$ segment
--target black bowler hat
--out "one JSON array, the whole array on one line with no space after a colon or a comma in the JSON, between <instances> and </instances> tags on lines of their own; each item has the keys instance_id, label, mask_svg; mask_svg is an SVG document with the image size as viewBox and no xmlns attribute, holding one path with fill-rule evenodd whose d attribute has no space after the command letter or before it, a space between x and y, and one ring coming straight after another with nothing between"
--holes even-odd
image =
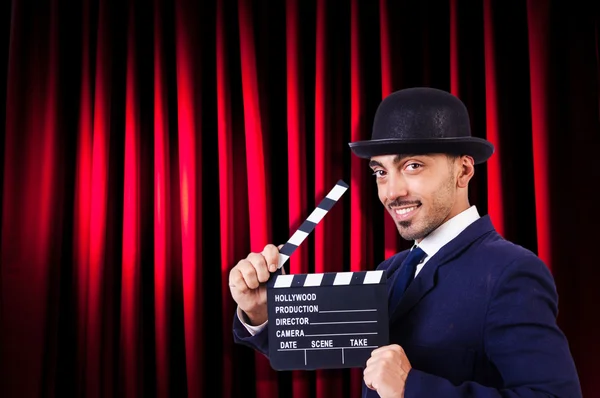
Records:
<instances>
[{"instance_id":1,"label":"black bowler hat","mask_svg":"<svg viewBox=\"0 0 600 398\"><path fill-rule=\"evenodd\" d=\"M467 109L463 102L455 96L445 91L433 88L423 87L415 87L397 91L384 98L377 109L374 120L371 140L352 142L349 145L354 154L362 158L369 158L380 155L403 154L443 153L473 156L475 165L484 162L494 153L494 146L487 140L471 136L470 121Z\"/></svg>"}]
</instances>

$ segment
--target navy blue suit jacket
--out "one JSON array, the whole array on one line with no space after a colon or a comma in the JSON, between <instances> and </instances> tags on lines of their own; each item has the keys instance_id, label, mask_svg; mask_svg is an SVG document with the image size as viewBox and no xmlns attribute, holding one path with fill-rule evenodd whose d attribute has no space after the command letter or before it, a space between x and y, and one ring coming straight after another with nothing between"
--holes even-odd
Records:
<instances>
[{"instance_id":1,"label":"navy blue suit jacket","mask_svg":"<svg viewBox=\"0 0 600 398\"><path fill-rule=\"evenodd\" d=\"M533 253L502 238L495 230L488 215L476 221L432 256L408 288L397 308L390 310L390 343L402 345L412 366L406 381L405 398L422 397L552 397L576 398L582 395L577 373L566 338L556 323L558 299L553 277L544 263ZM235 341L253 348L268 356L267 328L251 337L235 315L233 330ZM386 271L389 281L409 251L403 251L382 262L377 268ZM363 396L378 396L363 384Z\"/></svg>"}]
</instances>

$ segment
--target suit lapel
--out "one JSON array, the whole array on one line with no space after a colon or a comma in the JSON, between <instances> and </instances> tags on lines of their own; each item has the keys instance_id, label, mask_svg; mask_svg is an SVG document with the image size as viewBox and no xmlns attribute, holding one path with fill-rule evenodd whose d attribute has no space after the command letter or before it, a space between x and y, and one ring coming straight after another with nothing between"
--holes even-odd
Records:
<instances>
[{"instance_id":1,"label":"suit lapel","mask_svg":"<svg viewBox=\"0 0 600 398\"><path fill-rule=\"evenodd\" d=\"M411 282L402 298L396 308L390 308L390 323L392 323L398 318L405 314L412 308L429 292L435 287L435 275L439 267L439 266L443 264L436 260L437 255L429 260L415 279Z\"/></svg>"}]
</instances>

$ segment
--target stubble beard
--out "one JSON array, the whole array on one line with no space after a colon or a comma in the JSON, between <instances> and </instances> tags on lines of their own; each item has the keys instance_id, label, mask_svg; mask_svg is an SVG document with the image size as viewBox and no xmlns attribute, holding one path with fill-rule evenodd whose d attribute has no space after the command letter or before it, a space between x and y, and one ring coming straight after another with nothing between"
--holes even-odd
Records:
<instances>
[{"instance_id":1,"label":"stubble beard","mask_svg":"<svg viewBox=\"0 0 600 398\"><path fill-rule=\"evenodd\" d=\"M402 238L409 241L423 239L440 226L448 216L454 203L453 196L453 189L455 186L455 180L450 172L447 179L433 196L433 200L430 207L430 213L425 215L420 221L415 222L411 220L407 221L397 221L397 228Z\"/></svg>"}]
</instances>

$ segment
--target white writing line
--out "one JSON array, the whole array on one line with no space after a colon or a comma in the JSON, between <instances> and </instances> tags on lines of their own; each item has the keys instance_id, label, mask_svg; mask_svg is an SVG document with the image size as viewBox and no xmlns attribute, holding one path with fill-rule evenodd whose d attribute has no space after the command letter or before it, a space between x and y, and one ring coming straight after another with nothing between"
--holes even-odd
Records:
<instances>
[{"instance_id":1,"label":"white writing line","mask_svg":"<svg viewBox=\"0 0 600 398\"><path fill-rule=\"evenodd\" d=\"M342 333L322 334L306 334L305 337L311 337L330 336L335 336L354 335L374 335L379 334L376 332L369 332L365 333Z\"/></svg>"},{"instance_id":2,"label":"white writing line","mask_svg":"<svg viewBox=\"0 0 600 398\"><path fill-rule=\"evenodd\" d=\"M319 313L332 313L359 312L374 312L378 310L376 309L356 309L354 310L331 310L319 311Z\"/></svg>"},{"instance_id":3,"label":"white writing line","mask_svg":"<svg viewBox=\"0 0 600 398\"><path fill-rule=\"evenodd\" d=\"M336 324L344 324L363 323L375 323L378 321L373 320L371 321L350 321L330 322L311 322L310 325L317 325Z\"/></svg>"},{"instance_id":4,"label":"white writing line","mask_svg":"<svg viewBox=\"0 0 600 398\"><path fill-rule=\"evenodd\" d=\"M313 348L299 348L281 349L277 349L277 351L291 351L310 350L322 350L343 349L359 349L374 348L378 348L378 346L354 346L352 347L333 347Z\"/></svg>"},{"instance_id":5,"label":"white writing line","mask_svg":"<svg viewBox=\"0 0 600 398\"><path fill-rule=\"evenodd\" d=\"M344 364L344 350L343 347L341 352L342 354L342 364Z\"/></svg>"}]
</instances>

